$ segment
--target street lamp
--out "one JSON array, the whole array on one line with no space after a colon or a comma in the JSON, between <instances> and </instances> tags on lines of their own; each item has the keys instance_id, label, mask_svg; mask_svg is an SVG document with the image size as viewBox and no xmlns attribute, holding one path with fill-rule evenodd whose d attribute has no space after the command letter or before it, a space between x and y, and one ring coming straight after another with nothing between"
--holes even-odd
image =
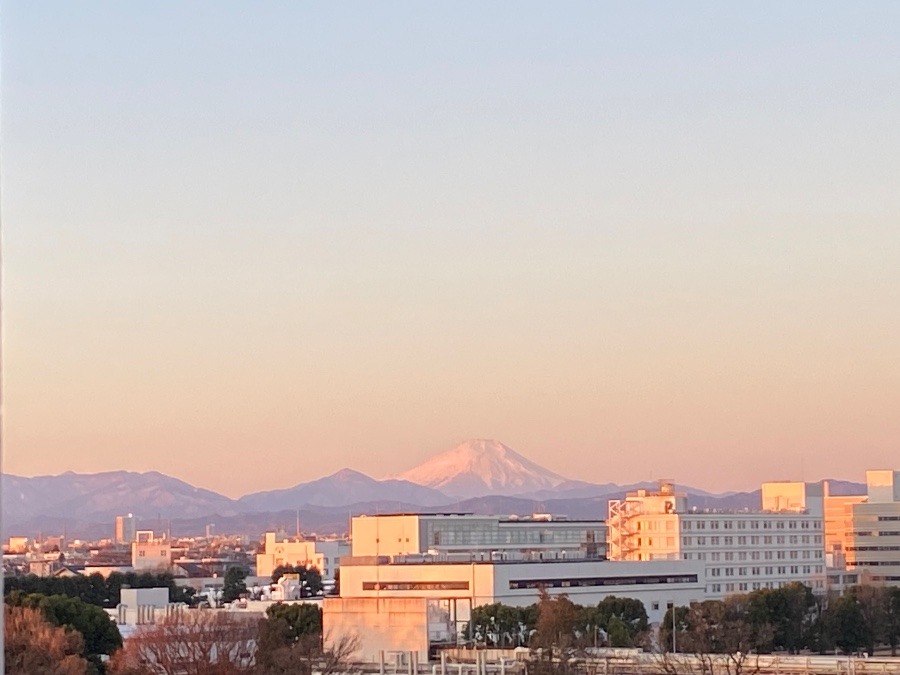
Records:
<instances>
[{"instance_id":1,"label":"street lamp","mask_svg":"<svg viewBox=\"0 0 900 675\"><path fill-rule=\"evenodd\" d=\"M671 612L672 616L672 649L673 653L677 653L676 638L676 621L675 602L668 602L668 607Z\"/></svg>"}]
</instances>

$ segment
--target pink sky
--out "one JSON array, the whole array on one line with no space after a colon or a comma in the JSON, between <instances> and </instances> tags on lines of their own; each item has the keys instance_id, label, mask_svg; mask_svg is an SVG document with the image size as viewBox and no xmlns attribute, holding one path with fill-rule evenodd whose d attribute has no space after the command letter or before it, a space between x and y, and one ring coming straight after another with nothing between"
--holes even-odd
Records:
<instances>
[{"instance_id":1,"label":"pink sky","mask_svg":"<svg viewBox=\"0 0 900 675\"><path fill-rule=\"evenodd\" d=\"M5 8L3 25L4 471L28 475L67 471L156 470L232 495L309 480L348 466L378 477L395 474L471 436L496 438L558 473L581 480L628 482L662 477L715 490L752 488L765 479L863 478L865 468L898 468L900 434L900 84L897 4L828 5L812 19L801 7L774 6L758 14L742 6L641 10L583 5L564 15L527 5L514 14L488 7L474 22L447 8L362 10L348 18L332 7L261 9L253 19L210 3L156 10L134 6L67 12L24 3Z\"/></svg>"}]
</instances>

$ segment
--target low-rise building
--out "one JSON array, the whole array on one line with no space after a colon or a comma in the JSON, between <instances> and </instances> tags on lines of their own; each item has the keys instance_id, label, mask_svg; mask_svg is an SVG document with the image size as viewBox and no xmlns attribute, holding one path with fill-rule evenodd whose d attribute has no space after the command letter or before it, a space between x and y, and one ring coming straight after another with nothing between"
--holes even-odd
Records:
<instances>
[{"instance_id":1,"label":"low-rise building","mask_svg":"<svg viewBox=\"0 0 900 675\"><path fill-rule=\"evenodd\" d=\"M155 538L153 531L138 531L136 535L136 540L131 543L131 565L135 572L149 572L168 571L172 566L171 543L167 538Z\"/></svg>"},{"instance_id":2,"label":"low-rise building","mask_svg":"<svg viewBox=\"0 0 900 675\"><path fill-rule=\"evenodd\" d=\"M256 555L256 575L262 577L271 577L276 568L282 566L316 568L324 579L332 580L340 564L340 559L350 553L350 543L342 539L311 539L307 540L287 539L279 539L275 532L267 532L265 536L264 551Z\"/></svg>"},{"instance_id":3,"label":"low-rise building","mask_svg":"<svg viewBox=\"0 0 900 675\"><path fill-rule=\"evenodd\" d=\"M378 660L380 652L414 652L421 661L427 659L430 644L454 644L461 637L475 607L497 603L520 607L537 603L542 590L553 596L565 595L578 605L595 605L607 596L634 597L642 602L652 623L660 623L670 605L685 606L705 599L704 566L696 561L667 560L634 562L616 562L592 559L546 560L493 560L458 562L428 560L420 556L373 556L345 558L341 566L341 598L324 598L323 621L328 640L335 642L345 635L357 637L361 642L357 658Z\"/></svg>"}]
</instances>

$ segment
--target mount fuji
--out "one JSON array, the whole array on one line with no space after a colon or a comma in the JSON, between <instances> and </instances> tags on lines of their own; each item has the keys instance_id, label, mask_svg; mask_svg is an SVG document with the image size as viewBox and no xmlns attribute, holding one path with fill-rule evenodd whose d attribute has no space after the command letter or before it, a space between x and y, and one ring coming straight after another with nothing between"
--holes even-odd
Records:
<instances>
[{"instance_id":1,"label":"mount fuji","mask_svg":"<svg viewBox=\"0 0 900 675\"><path fill-rule=\"evenodd\" d=\"M468 498L489 495L513 496L577 486L582 484L567 479L535 463L498 441L487 439L475 439L464 442L445 452L433 457L422 464L399 475L398 478L437 490L457 498Z\"/></svg>"}]
</instances>

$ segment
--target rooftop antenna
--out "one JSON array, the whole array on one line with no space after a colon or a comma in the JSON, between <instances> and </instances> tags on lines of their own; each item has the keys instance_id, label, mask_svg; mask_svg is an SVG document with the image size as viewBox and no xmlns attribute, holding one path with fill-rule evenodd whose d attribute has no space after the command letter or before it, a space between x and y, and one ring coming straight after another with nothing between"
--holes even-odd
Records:
<instances>
[{"instance_id":1,"label":"rooftop antenna","mask_svg":"<svg viewBox=\"0 0 900 675\"><path fill-rule=\"evenodd\" d=\"M296 511L296 534L298 541L301 539L300 516L300 512L299 507Z\"/></svg>"}]
</instances>

